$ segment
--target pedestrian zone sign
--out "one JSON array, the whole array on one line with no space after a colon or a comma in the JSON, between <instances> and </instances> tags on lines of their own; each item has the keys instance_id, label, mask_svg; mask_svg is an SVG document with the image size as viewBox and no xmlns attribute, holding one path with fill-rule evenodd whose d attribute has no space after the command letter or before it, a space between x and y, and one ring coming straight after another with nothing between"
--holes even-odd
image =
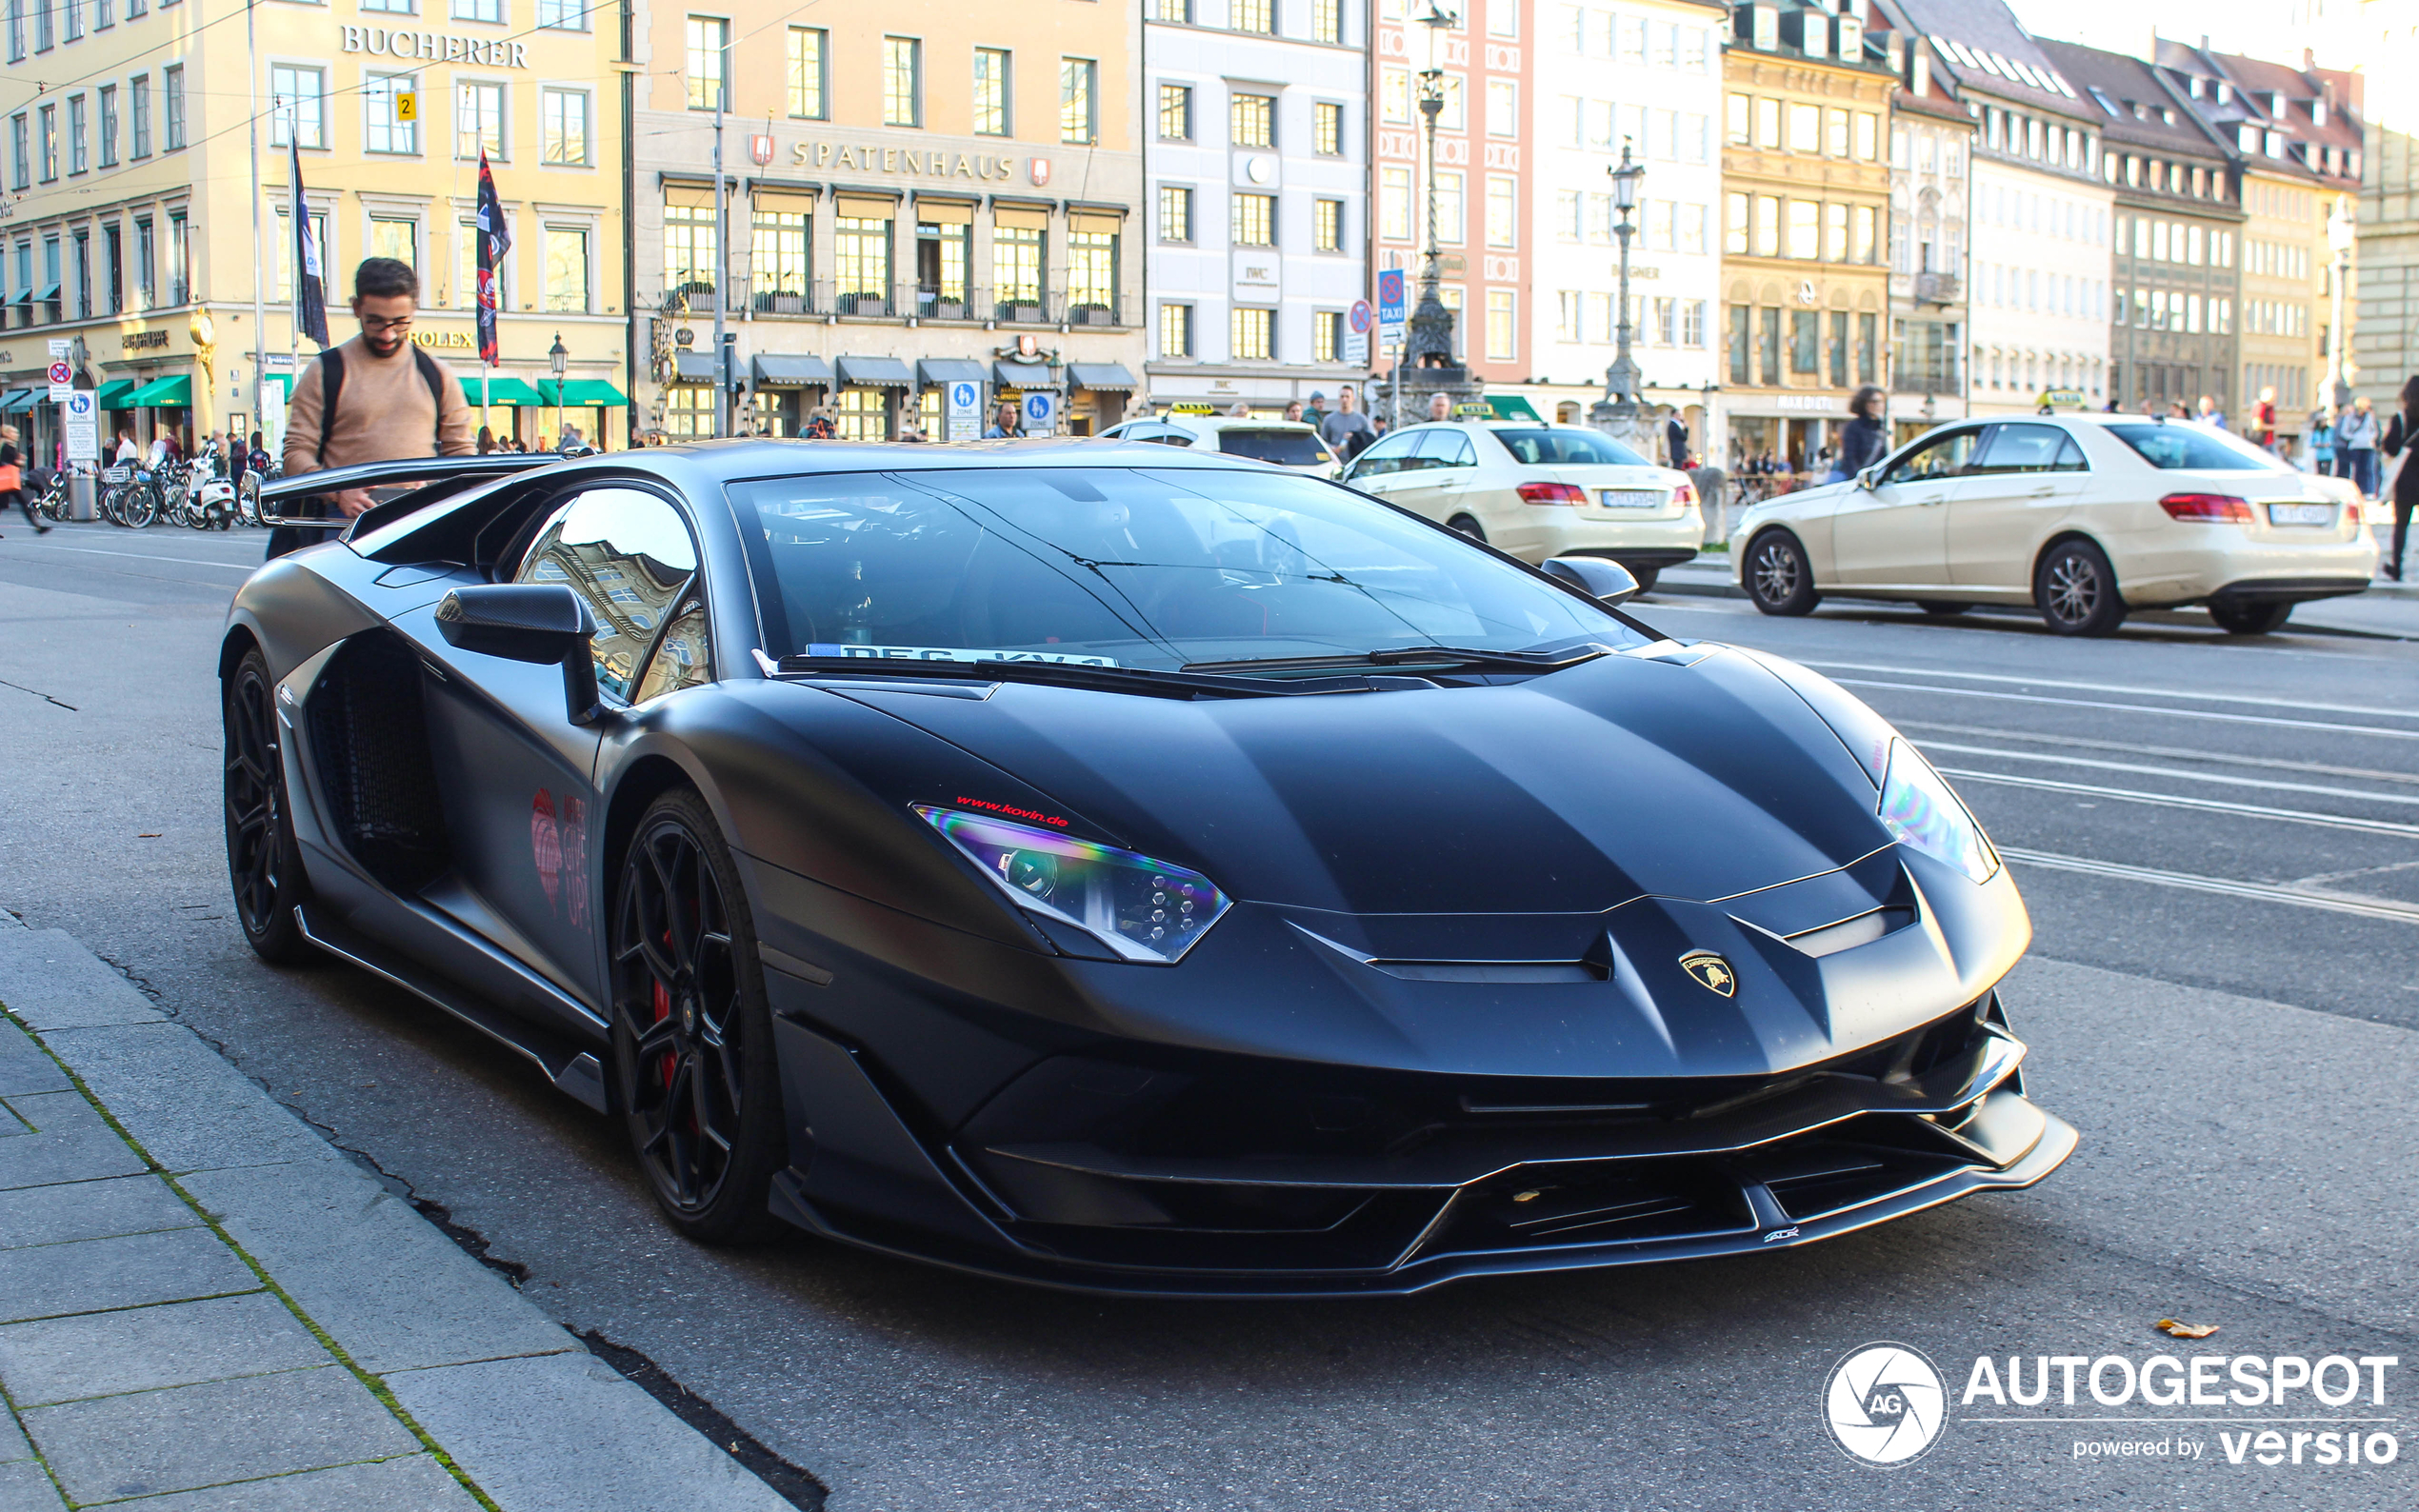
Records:
<instances>
[{"instance_id":1,"label":"pedestrian zone sign","mask_svg":"<svg viewBox=\"0 0 2419 1512\"><path fill-rule=\"evenodd\" d=\"M1023 396L1023 416L1026 428L1030 431L1048 431L1053 429L1056 402L1055 395L1046 392L1029 392Z\"/></svg>"}]
</instances>

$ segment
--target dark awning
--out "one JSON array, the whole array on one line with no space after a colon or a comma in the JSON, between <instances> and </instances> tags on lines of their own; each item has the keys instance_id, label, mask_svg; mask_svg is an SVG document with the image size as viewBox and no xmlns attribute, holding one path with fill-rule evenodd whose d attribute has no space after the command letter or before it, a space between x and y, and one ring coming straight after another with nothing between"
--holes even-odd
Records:
<instances>
[{"instance_id":1,"label":"dark awning","mask_svg":"<svg viewBox=\"0 0 2419 1512\"><path fill-rule=\"evenodd\" d=\"M890 357L844 355L838 359L838 372L842 383L851 386L910 388L914 386L913 375L904 361Z\"/></svg>"},{"instance_id":2,"label":"dark awning","mask_svg":"<svg viewBox=\"0 0 2419 1512\"><path fill-rule=\"evenodd\" d=\"M15 412L30 408L36 398L43 391L30 388L10 389L4 395L0 395L0 413Z\"/></svg>"},{"instance_id":3,"label":"dark awning","mask_svg":"<svg viewBox=\"0 0 2419 1512\"><path fill-rule=\"evenodd\" d=\"M1000 386L1021 389L1054 389L1060 386L1053 380L1048 364L1002 359L994 364L995 380Z\"/></svg>"},{"instance_id":4,"label":"dark awning","mask_svg":"<svg viewBox=\"0 0 2419 1512\"><path fill-rule=\"evenodd\" d=\"M695 350L681 350L676 352L677 371L677 383L712 385L716 380L715 364L710 351Z\"/></svg>"},{"instance_id":5,"label":"dark awning","mask_svg":"<svg viewBox=\"0 0 2419 1512\"><path fill-rule=\"evenodd\" d=\"M815 355L765 353L754 356L752 362L754 382L757 387L830 387L833 380L832 368L825 359Z\"/></svg>"},{"instance_id":6,"label":"dark awning","mask_svg":"<svg viewBox=\"0 0 2419 1512\"><path fill-rule=\"evenodd\" d=\"M1120 363L1070 363L1066 368L1069 385L1076 389L1131 391L1138 387L1133 375Z\"/></svg>"},{"instance_id":7,"label":"dark awning","mask_svg":"<svg viewBox=\"0 0 2419 1512\"><path fill-rule=\"evenodd\" d=\"M921 384L926 387L939 387L961 381L982 384L988 380L988 375L981 362L968 359L922 359L917 364Z\"/></svg>"}]
</instances>

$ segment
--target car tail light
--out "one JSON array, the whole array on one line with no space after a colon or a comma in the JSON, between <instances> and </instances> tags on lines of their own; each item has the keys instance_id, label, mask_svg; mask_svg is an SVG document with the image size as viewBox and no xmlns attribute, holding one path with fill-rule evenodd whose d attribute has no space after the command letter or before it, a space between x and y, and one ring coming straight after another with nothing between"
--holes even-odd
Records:
<instances>
[{"instance_id":1,"label":"car tail light","mask_svg":"<svg viewBox=\"0 0 2419 1512\"><path fill-rule=\"evenodd\" d=\"M1565 483L1544 482L1531 482L1518 485L1516 490L1523 502L1534 505L1556 505L1580 506L1586 503L1586 492L1582 487Z\"/></svg>"},{"instance_id":2,"label":"car tail light","mask_svg":"<svg viewBox=\"0 0 2419 1512\"><path fill-rule=\"evenodd\" d=\"M1675 503L1684 507L1697 507L1699 500L1698 493L1692 482L1684 481L1676 486L1673 496Z\"/></svg>"},{"instance_id":3,"label":"car tail light","mask_svg":"<svg viewBox=\"0 0 2419 1512\"><path fill-rule=\"evenodd\" d=\"M2172 518L2179 521L2193 522L2250 524L2253 517L2249 504L2242 498L2211 493L2178 492L2160 499L2161 507Z\"/></svg>"}]
</instances>

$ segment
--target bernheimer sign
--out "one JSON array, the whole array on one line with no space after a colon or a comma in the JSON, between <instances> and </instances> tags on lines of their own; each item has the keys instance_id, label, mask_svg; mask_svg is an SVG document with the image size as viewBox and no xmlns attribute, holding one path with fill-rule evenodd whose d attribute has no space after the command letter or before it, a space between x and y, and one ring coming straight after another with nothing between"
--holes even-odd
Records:
<instances>
[{"instance_id":1,"label":"bernheimer sign","mask_svg":"<svg viewBox=\"0 0 2419 1512\"><path fill-rule=\"evenodd\" d=\"M466 37L452 34L343 24L341 50L345 53L368 52L372 54L439 62L463 62L484 67L527 69L526 43Z\"/></svg>"}]
</instances>

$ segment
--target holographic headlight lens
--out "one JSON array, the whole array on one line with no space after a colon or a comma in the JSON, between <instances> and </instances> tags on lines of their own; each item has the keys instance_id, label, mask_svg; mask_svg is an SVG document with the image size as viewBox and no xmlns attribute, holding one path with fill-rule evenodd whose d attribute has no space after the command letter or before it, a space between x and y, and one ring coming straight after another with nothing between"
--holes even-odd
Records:
<instances>
[{"instance_id":1,"label":"holographic headlight lens","mask_svg":"<svg viewBox=\"0 0 2419 1512\"><path fill-rule=\"evenodd\" d=\"M999 819L915 804L912 808L989 875L1021 906L1087 931L1129 961L1172 965L1225 913L1231 902L1202 874L1139 854Z\"/></svg>"},{"instance_id":2,"label":"holographic headlight lens","mask_svg":"<svg viewBox=\"0 0 2419 1512\"><path fill-rule=\"evenodd\" d=\"M1976 884L1986 881L1999 869L2000 860L1982 829L1948 784L1911 746L1901 738L1889 741L1888 767L1877 808L1879 819L1900 841L1961 871Z\"/></svg>"}]
</instances>

